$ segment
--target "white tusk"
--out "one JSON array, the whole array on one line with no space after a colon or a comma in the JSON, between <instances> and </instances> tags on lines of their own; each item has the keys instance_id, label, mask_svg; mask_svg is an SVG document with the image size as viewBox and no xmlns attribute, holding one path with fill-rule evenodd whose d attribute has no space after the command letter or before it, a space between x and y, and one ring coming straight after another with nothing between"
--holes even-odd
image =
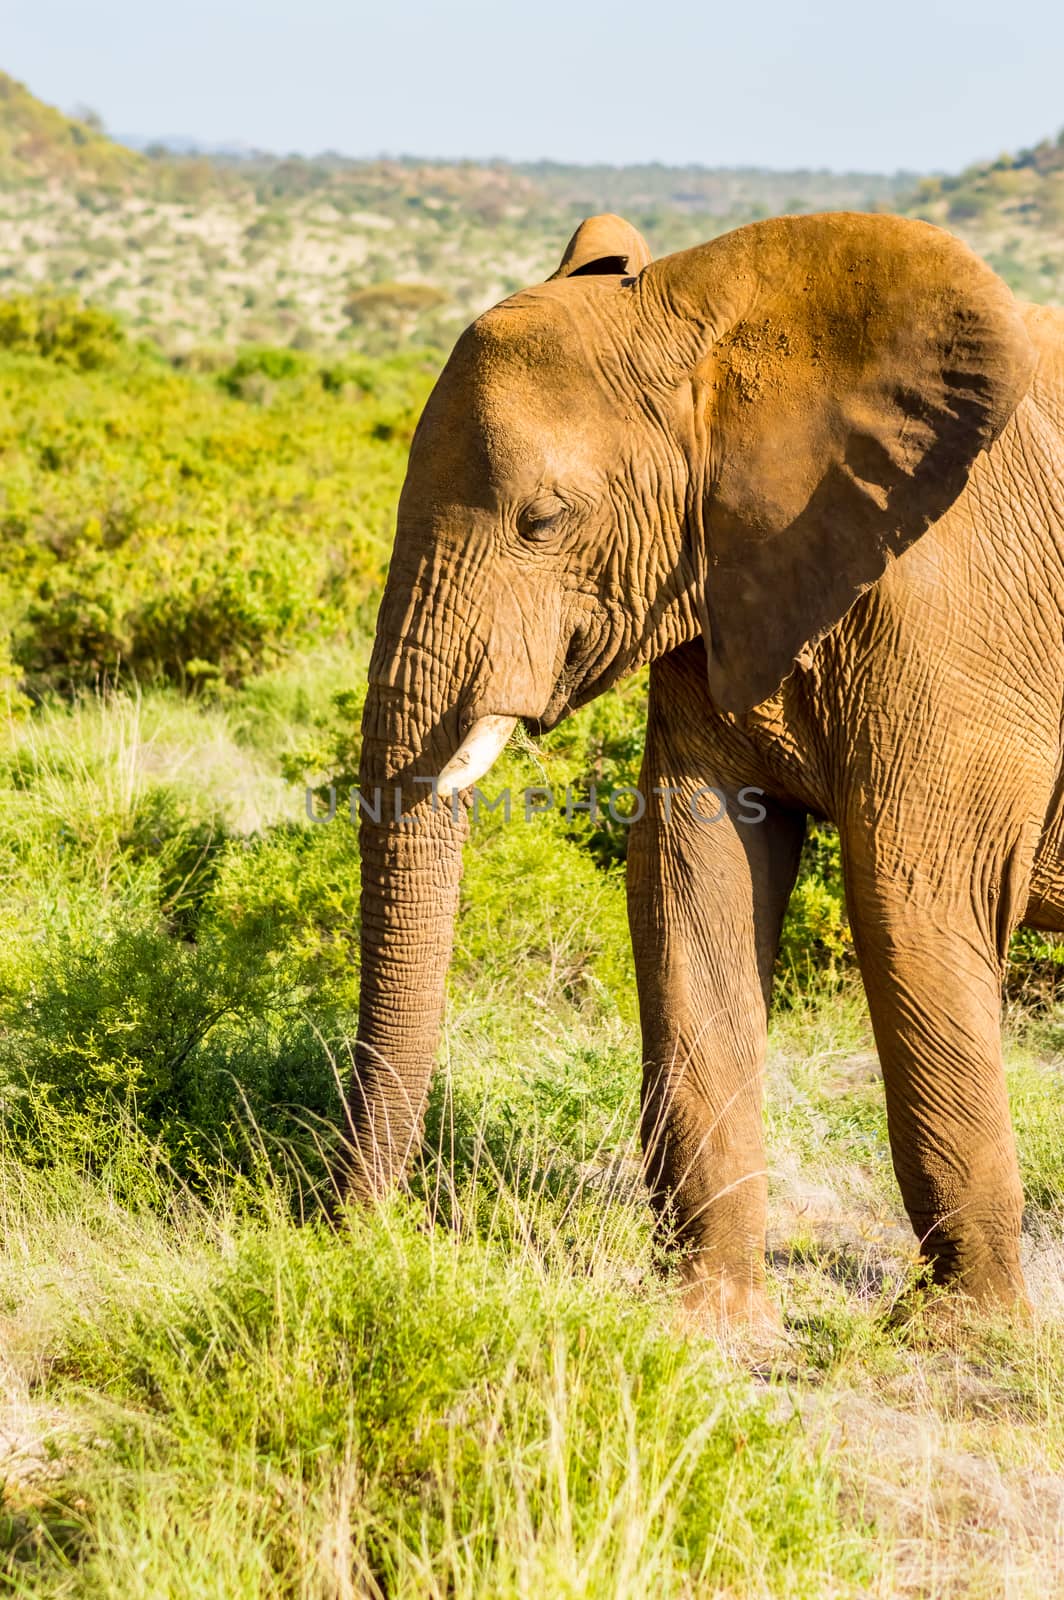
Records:
<instances>
[{"instance_id":1,"label":"white tusk","mask_svg":"<svg viewBox=\"0 0 1064 1600\"><path fill-rule=\"evenodd\" d=\"M436 781L436 793L446 799L455 792L469 787L485 776L503 751L519 719L513 716L487 715L477 720L455 753L441 771Z\"/></svg>"}]
</instances>

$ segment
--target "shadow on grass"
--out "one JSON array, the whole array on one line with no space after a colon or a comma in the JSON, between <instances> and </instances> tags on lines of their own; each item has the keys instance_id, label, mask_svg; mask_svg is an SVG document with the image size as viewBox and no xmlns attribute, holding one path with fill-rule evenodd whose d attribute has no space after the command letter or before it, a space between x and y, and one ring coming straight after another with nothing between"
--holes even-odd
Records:
<instances>
[{"instance_id":1,"label":"shadow on grass","mask_svg":"<svg viewBox=\"0 0 1064 1600\"><path fill-rule=\"evenodd\" d=\"M596 1107L588 1127L544 1110L520 1095L503 1099L457 1092L452 1082L442 1078L434 1088L428 1108L422 1149L407 1183L408 1192L425 1207L427 1224L531 1255L545 1267L560 1267L579 1276L596 1272L606 1265L619 1269L628 1280L644 1279L651 1253L650 1218L628 1103L615 1109Z\"/></svg>"},{"instance_id":2,"label":"shadow on grass","mask_svg":"<svg viewBox=\"0 0 1064 1600\"><path fill-rule=\"evenodd\" d=\"M0 1592L13 1593L31 1592L26 1586L77 1565L87 1557L91 1549L85 1505L72 1500L45 1497L28 1485L12 1487L4 1483L0 1488Z\"/></svg>"},{"instance_id":3,"label":"shadow on grass","mask_svg":"<svg viewBox=\"0 0 1064 1600\"><path fill-rule=\"evenodd\" d=\"M893 1292L898 1286L898 1267L869 1249L861 1250L846 1244L819 1244L813 1243L773 1249L767 1254L770 1269L783 1273L797 1269L811 1269L823 1275L832 1282L865 1300L879 1299Z\"/></svg>"}]
</instances>

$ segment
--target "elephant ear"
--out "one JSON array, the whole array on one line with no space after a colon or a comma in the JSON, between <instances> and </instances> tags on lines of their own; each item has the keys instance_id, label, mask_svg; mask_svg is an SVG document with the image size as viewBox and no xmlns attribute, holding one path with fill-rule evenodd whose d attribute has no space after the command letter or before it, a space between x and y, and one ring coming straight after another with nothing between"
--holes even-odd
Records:
<instances>
[{"instance_id":1,"label":"elephant ear","mask_svg":"<svg viewBox=\"0 0 1064 1600\"><path fill-rule=\"evenodd\" d=\"M647 315L666 318L672 334L667 341L693 391L696 494L689 509L712 697L721 709L741 714L773 694L803 651L837 623L855 600L961 493L976 455L993 443L1026 390L1033 369L1033 352L1013 297L1002 281L959 240L928 224L887 216L829 213L754 224L706 245L659 261L642 274L639 287Z\"/></svg>"},{"instance_id":2,"label":"elephant ear","mask_svg":"<svg viewBox=\"0 0 1064 1600\"><path fill-rule=\"evenodd\" d=\"M549 281L567 277L615 274L635 276L651 262L651 253L641 234L629 223L615 214L607 213L585 219L576 230L565 249L560 265Z\"/></svg>"}]
</instances>

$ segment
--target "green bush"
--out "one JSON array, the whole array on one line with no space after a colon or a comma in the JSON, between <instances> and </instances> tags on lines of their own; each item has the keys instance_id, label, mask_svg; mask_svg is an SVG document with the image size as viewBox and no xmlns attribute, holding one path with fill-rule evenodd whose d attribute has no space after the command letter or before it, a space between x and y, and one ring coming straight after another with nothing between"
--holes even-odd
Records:
<instances>
[{"instance_id":1,"label":"green bush","mask_svg":"<svg viewBox=\"0 0 1064 1600\"><path fill-rule=\"evenodd\" d=\"M252 835L236 830L253 781L268 795L260 757L234 743L221 709L187 707L176 694L157 693L148 700L119 695L42 708L8 727L0 755L0 868L8 885L0 926L0 1123L10 1152L42 1165L70 1156L109 1173L124 1149L147 1150L202 1186L267 1160L283 1168L292 1157L321 1176L320 1152L344 1127L336 1078L347 1076L357 981L355 944L358 870L354 831L264 821ZM122 1158L123 1184L137 1186L137 1160Z\"/></svg>"},{"instance_id":2,"label":"green bush","mask_svg":"<svg viewBox=\"0 0 1064 1600\"><path fill-rule=\"evenodd\" d=\"M0 587L0 617L10 629L12 658L32 694L129 677L166 680L190 688L233 684L271 664L299 644L362 636L371 617L388 550L408 439L433 370L423 355L320 366L300 352L262 349L242 353L220 375L173 369L116 342L112 365L91 371L101 344L97 312L84 311L57 322L51 302L24 298L2 303L8 337L0 340L0 535L6 552ZM268 386L252 407L239 397L256 381Z\"/></svg>"},{"instance_id":3,"label":"green bush","mask_svg":"<svg viewBox=\"0 0 1064 1600\"><path fill-rule=\"evenodd\" d=\"M359 864L356 830L341 811L331 823L312 826L294 822L278 824L253 839L231 841L218 860L210 891L203 908L203 919L223 940L283 951L291 969L298 970L300 985L319 1005L343 1008L353 1017L359 982L358 938Z\"/></svg>"},{"instance_id":4,"label":"green bush","mask_svg":"<svg viewBox=\"0 0 1064 1600\"><path fill-rule=\"evenodd\" d=\"M1046 1014L1064 997L1064 942L1060 935L1044 934L1032 929L1021 928L1013 936L1010 946L1010 957L1005 986L1007 998L1031 1013Z\"/></svg>"},{"instance_id":5,"label":"green bush","mask_svg":"<svg viewBox=\"0 0 1064 1600\"><path fill-rule=\"evenodd\" d=\"M783 979L782 995L835 985L854 964L853 942L846 914L840 843L837 831L831 824L812 822L808 828L800 862L798 878L783 923L776 973Z\"/></svg>"},{"instance_id":6,"label":"green bush","mask_svg":"<svg viewBox=\"0 0 1064 1600\"><path fill-rule=\"evenodd\" d=\"M452 982L467 992L470 985L497 995L513 984L541 1015L559 1006L617 1009L630 1018L634 1002L623 875L616 867L601 868L583 844L569 835L563 814L557 811L526 820L519 797L508 825L500 817L479 822L467 851ZM499 790L510 783L516 798L523 787L537 783L537 774L517 761L498 769ZM514 955L520 950L520 972L514 970Z\"/></svg>"},{"instance_id":7,"label":"green bush","mask_svg":"<svg viewBox=\"0 0 1064 1600\"><path fill-rule=\"evenodd\" d=\"M113 314L83 304L69 296L20 295L0 299L0 350L33 355L83 372L110 365L124 353L125 337L121 324Z\"/></svg>"},{"instance_id":8,"label":"green bush","mask_svg":"<svg viewBox=\"0 0 1064 1600\"><path fill-rule=\"evenodd\" d=\"M248 378L259 376L276 382L300 376L313 369L313 364L306 355L290 348L264 347L246 350L218 376L219 385L232 396L245 397Z\"/></svg>"},{"instance_id":9,"label":"green bush","mask_svg":"<svg viewBox=\"0 0 1064 1600\"><path fill-rule=\"evenodd\" d=\"M127 1137L130 1126L180 1174L210 1183L226 1173L253 1169L283 1141L289 1153L299 1150L304 1166L320 1175L319 1145L343 1126L329 1037L332 1021L319 1010L316 1023L306 1012L309 995L273 938L254 941L208 936L191 945L152 924L127 920L114 932L92 941L56 935L36 951L32 979L22 968L1 1007L0 1079L3 1083L3 1126L8 1148L37 1165L71 1157L97 1169L112 1164L114 1141Z\"/></svg>"},{"instance_id":10,"label":"green bush","mask_svg":"<svg viewBox=\"0 0 1064 1600\"><path fill-rule=\"evenodd\" d=\"M981 220L991 216L996 210L999 202L995 193L988 188L965 187L956 190L950 195L948 207L948 216L951 221L961 222Z\"/></svg>"}]
</instances>

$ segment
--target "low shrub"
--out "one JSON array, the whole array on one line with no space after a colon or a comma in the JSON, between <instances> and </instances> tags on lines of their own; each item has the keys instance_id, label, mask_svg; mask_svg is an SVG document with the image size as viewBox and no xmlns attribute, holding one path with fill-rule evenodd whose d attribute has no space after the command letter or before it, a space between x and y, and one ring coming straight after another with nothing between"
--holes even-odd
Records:
<instances>
[{"instance_id":1,"label":"low shrub","mask_svg":"<svg viewBox=\"0 0 1064 1600\"><path fill-rule=\"evenodd\" d=\"M117 679L165 680L193 690L231 686L276 662L295 646L360 636L371 623L388 550L407 444L433 369L424 355L320 365L300 351L255 349L232 359L218 380L190 368L178 371L121 343L115 323L114 362L103 367L85 354L104 337L91 310L57 320L49 302L25 297L0 303L0 449L4 466L0 503L0 542L4 551L0 611L10 630L12 659L31 695ZM239 396L253 379L271 385L268 403L248 406Z\"/></svg>"},{"instance_id":2,"label":"low shrub","mask_svg":"<svg viewBox=\"0 0 1064 1600\"><path fill-rule=\"evenodd\" d=\"M793 993L835 986L855 965L853 943L846 913L840 842L837 831L830 823L810 822L804 842L797 881L783 921L776 974L782 981L780 993L784 999Z\"/></svg>"},{"instance_id":3,"label":"low shrub","mask_svg":"<svg viewBox=\"0 0 1064 1600\"><path fill-rule=\"evenodd\" d=\"M57 935L36 951L32 974L15 973L1 1008L0 1067L3 1129L8 1148L33 1165L74 1158L93 1170L113 1167L114 1144L132 1127L179 1174L207 1185L275 1158L282 1168L297 1151L304 1168L322 1177L321 1149L343 1127L330 1037L336 1026L318 1005L316 1019L308 1014L309 994L272 938L258 942L208 936L191 946L156 926L129 921L105 938L86 940Z\"/></svg>"},{"instance_id":4,"label":"low shrub","mask_svg":"<svg viewBox=\"0 0 1064 1600\"><path fill-rule=\"evenodd\" d=\"M124 353L127 344L120 320L110 312L82 304L76 297L47 294L0 297L0 350L31 355L83 372L110 365Z\"/></svg>"}]
</instances>

